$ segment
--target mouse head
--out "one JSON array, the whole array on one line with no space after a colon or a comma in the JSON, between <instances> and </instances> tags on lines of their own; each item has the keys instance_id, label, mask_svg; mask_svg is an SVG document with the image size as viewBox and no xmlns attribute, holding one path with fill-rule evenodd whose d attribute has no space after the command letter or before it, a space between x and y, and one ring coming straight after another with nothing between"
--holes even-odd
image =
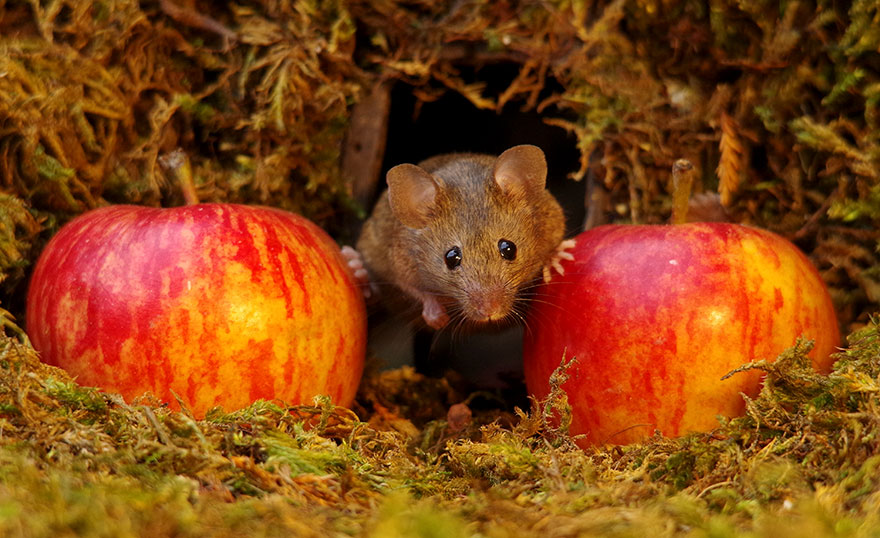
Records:
<instances>
[{"instance_id":1,"label":"mouse head","mask_svg":"<svg viewBox=\"0 0 880 538\"><path fill-rule=\"evenodd\" d=\"M525 201L545 190L547 171L546 161L542 149L532 145L521 145L508 149L492 162L491 177L484 177L486 172L490 171L486 165L487 155L462 154L460 160L450 160L445 166L441 166L435 175L418 166L411 164L401 164L390 169L387 174L389 201L394 215L406 226L416 229L426 228L442 212L444 199L445 190L454 190L458 187L465 188L487 186L487 180L491 179L497 188L511 197ZM443 175L450 176L451 184L447 186ZM467 170L469 165L475 170Z\"/></svg>"},{"instance_id":2,"label":"mouse head","mask_svg":"<svg viewBox=\"0 0 880 538\"><path fill-rule=\"evenodd\" d=\"M543 152L535 146L521 145L507 150L498 157L470 154L449 155L424 167L406 164L392 168L387 174L389 203L393 214L406 228L411 255L417 259L426 290L452 298L465 318L475 321L497 321L511 315L519 290L535 277L561 238L564 220L558 204L546 189L547 166Z\"/></svg>"}]
</instances>

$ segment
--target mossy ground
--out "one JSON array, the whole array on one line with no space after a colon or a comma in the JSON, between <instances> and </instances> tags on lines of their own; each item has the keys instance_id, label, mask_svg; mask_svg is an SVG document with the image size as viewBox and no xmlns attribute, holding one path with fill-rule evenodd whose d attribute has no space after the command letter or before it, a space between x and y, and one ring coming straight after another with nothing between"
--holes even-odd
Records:
<instances>
[{"instance_id":1,"label":"mossy ground","mask_svg":"<svg viewBox=\"0 0 880 538\"><path fill-rule=\"evenodd\" d=\"M669 215L671 164L683 156L694 164L697 191L719 192L726 218L771 229L792 240L809 255L829 285L849 344L829 377L806 369L803 342L767 366L767 385L743 418L722 421L712 433L583 451L549 423L541 404L519 415L505 409L478 409L470 421L446 412L466 399L443 380L425 378L405 369L366 377L353 412L325 402L295 408L264 401L230 415L218 412L198 421L148 401L130 402L77 385L62 372L41 364L10 317L1 317L0 359L0 536L773 536L880 536L879 438L880 334L873 316L880 308L880 138L877 7L876 2L697 0L533 1L246 1L234 3L126 0L29 2L0 1L0 275L3 304L21 320L27 276L44 243L66 220L108 202L177 206L183 199L159 160L179 147L189 156L201 200L267 204L303 213L343 240L347 223L366 211L344 165L348 151L371 132L358 132L351 115L379 83L404 85L425 103L455 91L483 110L528 109L574 135L581 159L573 179L592 182L591 222L663 222ZM478 68L499 63L516 65L519 73L506 84L485 84ZM560 393L548 405L565 410Z\"/></svg>"},{"instance_id":2,"label":"mossy ground","mask_svg":"<svg viewBox=\"0 0 880 538\"><path fill-rule=\"evenodd\" d=\"M200 421L145 400L126 404L117 396L78 386L64 372L40 363L31 348L12 337L0 340L0 430L0 532L5 536L559 536L875 536L880 534L880 426L877 410L880 405L880 325L874 323L852 335L833 372L826 377L811 371L805 342L783 353L774 364L756 364L768 372L765 387L742 418L721 421L715 431L673 439L658 436L636 445L581 450L563 428L544 421L550 409L566 410L562 391L514 416L497 410L483 410L463 422L436 415L417 428L406 416L455 402L419 401L419 394L458 396L441 380L424 378L406 369L367 377L356 404L362 416L323 400L312 406L285 407L281 402L260 402L230 415L218 410Z\"/></svg>"}]
</instances>

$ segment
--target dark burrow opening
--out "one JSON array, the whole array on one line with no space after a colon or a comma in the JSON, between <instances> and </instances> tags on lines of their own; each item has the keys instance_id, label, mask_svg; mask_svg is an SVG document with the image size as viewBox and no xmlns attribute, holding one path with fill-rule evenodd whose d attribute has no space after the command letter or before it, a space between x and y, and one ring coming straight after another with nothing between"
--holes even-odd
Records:
<instances>
[{"instance_id":1,"label":"dark burrow opening","mask_svg":"<svg viewBox=\"0 0 880 538\"><path fill-rule=\"evenodd\" d=\"M400 163L415 163L438 154L453 152L469 152L498 154L517 144L533 144L544 150L548 164L548 187L563 206L566 217L566 237L572 237L580 231L584 220L585 181L575 181L567 177L579 168L579 155L575 136L558 127L544 123L544 117L566 117L550 107L542 113L522 109L522 102L511 102L500 112L479 109L458 93L448 91L435 101L419 103L411 85L398 82L392 90L386 149L379 184L379 191L384 190L386 170ZM389 368L412 363L422 373L435 376L450 374L473 390L485 389L502 393L505 401L512 404L524 406L525 390L522 378L522 327L518 325L507 329L452 334L448 331L413 331L412 326L383 319L371 329L371 349ZM519 66L514 63L484 67L467 75L486 83L485 95L499 95L516 76ZM562 91L560 86L550 80L541 97Z\"/></svg>"}]
</instances>

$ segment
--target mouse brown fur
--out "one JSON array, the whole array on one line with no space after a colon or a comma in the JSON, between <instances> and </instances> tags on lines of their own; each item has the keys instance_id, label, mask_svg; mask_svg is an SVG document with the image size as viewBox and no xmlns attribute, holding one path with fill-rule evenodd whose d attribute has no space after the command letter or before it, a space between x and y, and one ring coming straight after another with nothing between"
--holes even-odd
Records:
<instances>
[{"instance_id":1,"label":"mouse brown fur","mask_svg":"<svg viewBox=\"0 0 880 538\"><path fill-rule=\"evenodd\" d=\"M499 321L522 314L514 307L519 293L543 271L547 279L549 265L559 268L559 258L570 258L562 241L565 227L564 215L559 203L545 187L547 168L543 152L535 146L515 146L498 156L467 153L446 154L427 159L417 165L405 164L394 167L387 173L389 187L381 196L356 245L370 281L380 286L390 284L421 304L423 317L428 325L440 329L452 318L478 323ZM360 269L360 261L355 261L352 268Z\"/></svg>"}]
</instances>

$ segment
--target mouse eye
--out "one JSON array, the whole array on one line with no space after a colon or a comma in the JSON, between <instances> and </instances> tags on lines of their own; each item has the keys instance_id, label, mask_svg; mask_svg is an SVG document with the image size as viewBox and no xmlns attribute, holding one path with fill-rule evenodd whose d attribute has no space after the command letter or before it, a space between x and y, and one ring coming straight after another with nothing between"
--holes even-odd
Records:
<instances>
[{"instance_id":1,"label":"mouse eye","mask_svg":"<svg viewBox=\"0 0 880 538\"><path fill-rule=\"evenodd\" d=\"M457 245L448 250L445 255L445 262L448 269L452 270L456 268L461 264L462 258L461 250Z\"/></svg>"},{"instance_id":2,"label":"mouse eye","mask_svg":"<svg viewBox=\"0 0 880 538\"><path fill-rule=\"evenodd\" d=\"M504 239L500 239L498 243L498 247L502 257L507 260L511 261L516 258L517 250L515 243Z\"/></svg>"}]
</instances>

